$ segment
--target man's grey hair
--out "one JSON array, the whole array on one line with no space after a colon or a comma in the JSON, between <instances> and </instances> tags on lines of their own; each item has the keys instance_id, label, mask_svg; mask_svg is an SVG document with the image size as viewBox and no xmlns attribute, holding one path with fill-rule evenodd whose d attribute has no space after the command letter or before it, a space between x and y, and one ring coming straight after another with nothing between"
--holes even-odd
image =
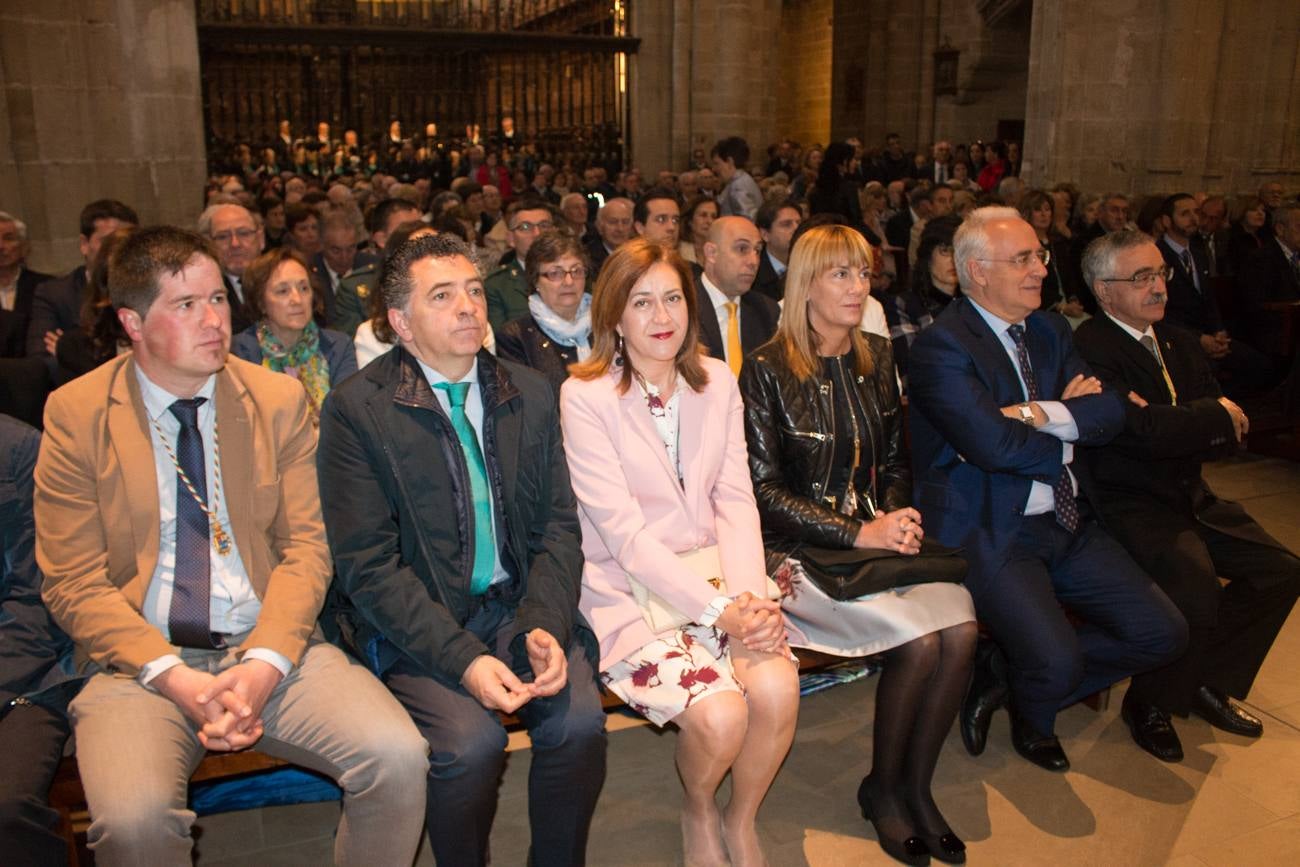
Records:
<instances>
[{"instance_id":1,"label":"man's grey hair","mask_svg":"<svg viewBox=\"0 0 1300 867\"><path fill-rule=\"evenodd\" d=\"M12 222L21 242L27 242L27 226L25 222L5 211L0 211L0 222Z\"/></svg>"},{"instance_id":2,"label":"man's grey hair","mask_svg":"<svg viewBox=\"0 0 1300 867\"><path fill-rule=\"evenodd\" d=\"M1011 194L1023 191L1024 187L1024 183L1021 178L1014 176L1009 176L1000 180L997 189L997 195L1004 200Z\"/></svg>"},{"instance_id":3,"label":"man's grey hair","mask_svg":"<svg viewBox=\"0 0 1300 867\"><path fill-rule=\"evenodd\" d=\"M409 311L409 303L414 287L411 271L416 263L427 258L448 259L460 256L468 260L478 272L480 268L475 252L465 241L450 233L442 233L435 235L426 235L407 241L391 254L384 267L384 276L381 288L386 308Z\"/></svg>"},{"instance_id":4,"label":"man's grey hair","mask_svg":"<svg viewBox=\"0 0 1300 867\"><path fill-rule=\"evenodd\" d=\"M1115 260L1124 251L1155 242L1151 236L1137 229L1127 228L1102 235L1089 243L1085 250L1081 264L1086 285L1090 291L1099 279L1130 276L1115 274Z\"/></svg>"},{"instance_id":5,"label":"man's grey hair","mask_svg":"<svg viewBox=\"0 0 1300 867\"><path fill-rule=\"evenodd\" d=\"M972 260L989 258L991 253L990 244L989 225L994 222L1008 220L1024 220L1016 209L1004 206L986 206L970 212L955 233L953 242L954 258L959 280L963 288L968 288L970 279L968 264Z\"/></svg>"},{"instance_id":6,"label":"man's grey hair","mask_svg":"<svg viewBox=\"0 0 1300 867\"><path fill-rule=\"evenodd\" d=\"M197 230L200 234L210 238L212 233L212 225L217 211L223 208L233 207L241 209L248 213L254 227L260 227L259 215L250 210L245 206L234 201L214 203L205 208L198 218L197 225Z\"/></svg>"}]
</instances>

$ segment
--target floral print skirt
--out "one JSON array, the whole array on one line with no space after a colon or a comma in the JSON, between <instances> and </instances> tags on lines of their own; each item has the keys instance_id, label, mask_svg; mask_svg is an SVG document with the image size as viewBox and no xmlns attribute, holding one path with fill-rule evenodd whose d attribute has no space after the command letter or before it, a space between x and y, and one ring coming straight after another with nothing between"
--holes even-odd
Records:
<instances>
[{"instance_id":1,"label":"floral print skirt","mask_svg":"<svg viewBox=\"0 0 1300 867\"><path fill-rule=\"evenodd\" d=\"M734 675L728 645L729 637L719 629L693 624L688 624L647 644L601 673L602 682L635 711L661 727L704 697L718 692L735 691L744 694L744 688Z\"/></svg>"}]
</instances>

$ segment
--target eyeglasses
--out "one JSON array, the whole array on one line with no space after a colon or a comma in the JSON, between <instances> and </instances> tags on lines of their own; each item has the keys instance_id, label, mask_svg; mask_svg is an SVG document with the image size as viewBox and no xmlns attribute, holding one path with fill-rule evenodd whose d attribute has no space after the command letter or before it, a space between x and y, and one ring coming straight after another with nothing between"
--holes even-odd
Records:
<instances>
[{"instance_id":1,"label":"eyeglasses","mask_svg":"<svg viewBox=\"0 0 1300 867\"><path fill-rule=\"evenodd\" d=\"M534 231L542 232L554 228L554 224L551 220L538 221L540 222L523 221L517 222L511 230L518 233L530 233Z\"/></svg>"},{"instance_id":2,"label":"eyeglasses","mask_svg":"<svg viewBox=\"0 0 1300 867\"><path fill-rule=\"evenodd\" d=\"M1174 273L1174 267L1166 265L1160 268L1142 270L1129 277L1123 277L1101 278L1103 283L1122 282L1130 283L1136 288L1152 288L1158 280L1170 281Z\"/></svg>"},{"instance_id":3,"label":"eyeglasses","mask_svg":"<svg viewBox=\"0 0 1300 867\"><path fill-rule=\"evenodd\" d=\"M566 277L572 278L574 282L581 282L585 280L587 269L582 265L577 265L567 270L561 267L556 267L540 272L540 276L554 283L562 283Z\"/></svg>"},{"instance_id":4,"label":"eyeglasses","mask_svg":"<svg viewBox=\"0 0 1300 867\"><path fill-rule=\"evenodd\" d=\"M250 242L257 233L257 229L246 229L231 230L215 233L210 236L213 241L218 244L225 245L230 244L233 240L237 239L242 243Z\"/></svg>"},{"instance_id":5,"label":"eyeglasses","mask_svg":"<svg viewBox=\"0 0 1300 867\"><path fill-rule=\"evenodd\" d=\"M1051 252L1045 248L1035 251L1026 251L1014 257L1007 259L977 258L977 261L1010 263L1020 268L1029 268L1035 260L1046 266L1051 260Z\"/></svg>"}]
</instances>

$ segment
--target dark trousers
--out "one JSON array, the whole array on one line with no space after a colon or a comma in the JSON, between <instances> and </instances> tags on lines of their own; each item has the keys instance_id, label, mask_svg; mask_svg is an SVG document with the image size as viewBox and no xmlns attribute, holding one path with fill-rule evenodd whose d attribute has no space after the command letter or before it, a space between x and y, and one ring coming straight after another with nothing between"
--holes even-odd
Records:
<instances>
[{"instance_id":1,"label":"dark trousers","mask_svg":"<svg viewBox=\"0 0 1300 867\"><path fill-rule=\"evenodd\" d=\"M1300 592L1300 559L1281 548L1239 538L1189 521L1186 529L1169 540L1171 544L1141 544L1130 546L1132 553L1185 616L1190 631L1187 652L1177 662L1134 678L1128 697L1154 704L1172 714L1187 715L1194 690L1205 685L1244 700L1275 638L1285 622ZM1221 586L1220 576L1229 582Z\"/></svg>"},{"instance_id":2,"label":"dark trousers","mask_svg":"<svg viewBox=\"0 0 1300 867\"><path fill-rule=\"evenodd\" d=\"M1185 650L1188 626L1176 607L1129 556L1094 520L1086 520L1074 535L1060 527L1051 513L1025 518L1002 571L967 582L979 617L1007 656L1012 700L1016 711L1041 734L1052 734L1057 711L1132 674L1168 664ZM1065 608L1085 621L1077 627L1069 622Z\"/></svg>"},{"instance_id":3,"label":"dark trousers","mask_svg":"<svg viewBox=\"0 0 1300 867\"><path fill-rule=\"evenodd\" d=\"M35 704L14 706L0 721L0 817L0 862L27 867L66 864L68 851L65 840L58 832L60 817L48 804L48 792L59 763L70 728L63 713Z\"/></svg>"},{"instance_id":4,"label":"dark trousers","mask_svg":"<svg viewBox=\"0 0 1300 867\"><path fill-rule=\"evenodd\" d=\"M477 867L488 863L488 844L504 766L507 735L496 713L488 710L459 685L449 685L401 664L386 675L384 680L431 746L425 826L438 867ZM533 746L529 782L529 814L533 864L537 867L567 867L584 864L590 822L605 775L606 740L605 719L591 666L579 641L569 645L567 686L554 697L532 699L516 713L527 728ZM525 680L531 680L531 668L514 660L507 645L513 632L514 610L498 600L489 600L465 625Z\"/></svg>"}]
</instances>

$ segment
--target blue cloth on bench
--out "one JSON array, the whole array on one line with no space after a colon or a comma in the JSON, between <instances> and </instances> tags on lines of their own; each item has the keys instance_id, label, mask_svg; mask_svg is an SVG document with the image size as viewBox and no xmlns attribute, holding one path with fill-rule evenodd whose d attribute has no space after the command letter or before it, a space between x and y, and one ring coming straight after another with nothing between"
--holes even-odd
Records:
<instances>
[{"instance_id":1,"label":"blue cloth on bench","mask_svg":"<svg viewBox=\"0 0 1300 867\"><path fill-rule=\"evenodd\" d=\"M341 789L327 776L295 767L283 767L249 773L233 778L195 783L190 788L190 807L199 816L271 806L341 800Z\"/></svg>"}]
</instances>

